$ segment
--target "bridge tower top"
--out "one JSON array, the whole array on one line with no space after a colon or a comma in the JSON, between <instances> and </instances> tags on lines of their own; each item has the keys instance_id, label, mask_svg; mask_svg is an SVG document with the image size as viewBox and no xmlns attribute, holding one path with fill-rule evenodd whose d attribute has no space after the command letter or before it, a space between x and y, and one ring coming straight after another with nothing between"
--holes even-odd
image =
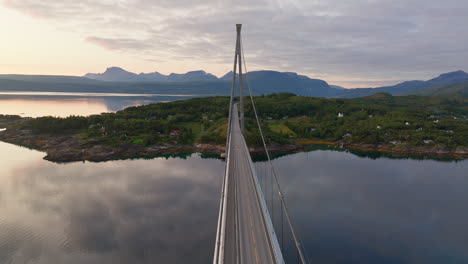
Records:
<instances>
[{"instance_id":1,"label":"bridge tower top","mask_svg":"<svg viewBox=\"0 0 468 264\"><path fill-rule=\"evenodd\" d=\"M237 67L239 70L239 111L240 127L242 132L246 131L245 130L244 121L244 106L243 89L244 81L243 83L242 62L243 64L242 55L242 49L241 34L242 24L236 24L237 34L234 65L231 93L231 100L234 95Z\"/></svg>"}]
</instances>

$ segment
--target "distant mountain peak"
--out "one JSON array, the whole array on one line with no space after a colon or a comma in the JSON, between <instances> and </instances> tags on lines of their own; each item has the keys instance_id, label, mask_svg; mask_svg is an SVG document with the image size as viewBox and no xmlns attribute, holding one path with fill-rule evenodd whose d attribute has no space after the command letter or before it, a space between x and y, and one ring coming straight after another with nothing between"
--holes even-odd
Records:
<instances>
[{"instance_id":1,"label":"distant mountain peak","mask_svg":"<svg viewBox=\"0 0 468 264\"><path fill-rule=\"evenodd\" d=\"M94 79L104 81L134 81L135 77L139 76L135 74L127 71L119 67L114 66L106 69L106 71L102 73L89 73L83 76L90 79Z\"/></svg>"},{"instance_id":2,"label":"distant mountain peak","mask_svg":"<svg viewBox=\"0 0 468 264\"><path fill-rule=\"evenodd\" d=\"M464 75L468 74L464 71L462 70L459 70L451 72L441 74L440 76L449 76L460 75Z\"/></svg>"},{"instance_id":3,"label":"distant mountain peak","mask_svg":"<svg viewBox=\"0 0 468 264\"><path fill-rule=\"evenodd\" d=\"M464 81L468 81L468 73L465 72L461 70L457 70L459 71L455 71L441 74L441 75L426 82L430 83L433 87L433 85L446 84L456 83Z\"/></svg>"},{"instance_id":4,"label":"distant mountain peak","mask_svg":"<svg viewBox=\"0 0 468 264\"><path fill-rule=\"evenodd\" d=\"M224 75L219 79L223 80L231 80L233 75L233 71L230 71Z\"/></svg>"},{"instance_id":5,"label":"distant mountain peak","mask_svg":"<svg viewBox=\"0 0 468 264\"><path fill-rule=\"evenodd\" d=\"M126 71L122 68L117 66L113 66L109 67L105 70L108 71L117 71L115 70L122 71Z\"/></svg>"},{"instance_id":6,"label":"distant mountain peak","mask_svg":"<svg viewBox=\"0 0 468 264\"><path fill-rule=\"evenodd\" d=\"M153 71L155 72L145 73L142 72L138 74L140 75L151 74L157 74L164 75L162 74L157 71Z\"/></svg>"},{"instance_id":7,"label":"distant mountain peak","mask_svg":"<svg viewBox=\"0 0 468 264\"><path fill-rule=\"evenodd\" d=\"M108 67L104 73L102 74L109 73L129 73L134 74L132 73L127 71L122 68L115 66L111 67Z\"/></svg>"}]
</instances>

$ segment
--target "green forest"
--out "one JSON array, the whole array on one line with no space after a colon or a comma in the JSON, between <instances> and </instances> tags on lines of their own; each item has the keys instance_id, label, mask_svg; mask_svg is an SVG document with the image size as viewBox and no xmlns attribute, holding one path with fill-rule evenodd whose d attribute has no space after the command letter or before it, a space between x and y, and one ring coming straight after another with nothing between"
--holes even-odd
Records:
<instances>
[{"instance_id":1,"label":"green forest","mask_svg":"<svg viewBox=\"0 0 468 264\"><path fill-rule=\"evenodd\" d=\"M367 97L352 99L330 99L307 97L286 93L253 97L255 102L268 143L286 144L305 139L335 141L355 143L420 146L432 146L436 145L451 149L461 146L468 146L468 100L461 98L445 98L418 96L392 96L388 94L377 94ZM32 130L34 134L70 135L86 140L97 140L103 144L116 146L123 143L143 144L147 146L164 143L173 144L193 144L198 143L225 144L226 137L229 97L208 97L154 104L127 108L121 111L85 117L71 116L66 118L46 117L32 118L22 122L22 129ZM245 97L246 127L246 139L249 146L260 145L261 141L249 97Z\"/></svg>"}]
</instances>

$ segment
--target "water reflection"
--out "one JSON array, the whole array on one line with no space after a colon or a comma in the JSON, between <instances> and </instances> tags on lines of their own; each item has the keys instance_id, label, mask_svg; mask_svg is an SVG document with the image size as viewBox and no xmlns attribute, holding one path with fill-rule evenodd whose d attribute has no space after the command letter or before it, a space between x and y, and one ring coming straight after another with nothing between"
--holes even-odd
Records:
<instances>
[{"instance_id":1,"label":"water reflection","mask_svg":"<svg viewBox=\"0 0 468 264\"><path fill-rule=\"evenodd\" d=\"M113 112L121 110L127 107L148 104L152 103L179 100L191 98L191 96L171 95L143 96L139 95L127 96L111 96L111 94L104 96L83 96L77 95L73 96L53 95L44 95L40 96L27 94L23 95L13 94L15 95L0 94L0 114L11 115L19 115L25 117L54 116L65 117L71 115L82 115L84 116L106 112Z\"/></svg>"},{"instance_id":2,"label":"water reflection","mask_svg":"<svg viewBox=\"0 0 468 264\"><path fill-rule=\"evenodd\" d=\"M333 146L319 145L310 145L306 147L305 152L310 152L324 150L328 151L337 152L349 153L362 158L376 159L385 158L399 160L434 160L444 162L459 162L467 159L453 157L433 155L430 156L426 155L405 155L389 153L379 152L373 152L351 149L337 147ZM297 153L285 152L275 152L270 154L272 159L277 159L286 156L290 155L294 155ZM267 155L263 154L257 154L252 156L253 161L267 161Z\"/></svg>"},{"instance_id":3,"label":"water reflection","mask_svg":"<svg viewBox=\"0 0 468 264\"><path fill-rule=\"evenodd\" d=\"M205 160L195 155L184 160L176 159L133 160L98 163L75 163L64 165L59 165L40 160L37 154L41 154L24 149L16 150L18 155L5 163L9 168L0 180L0 263L188 263L208 263L211 259L213 241L217 218L217 210L223 163L216 160ZM8 147L2 145L3 153L1 158L5 158Z\"/></svg>"},{"instance_id":4,"label":"water reflection","mask_svg":"<svg viewBox=\"0 0 468 264\"><path fill-rule=\"evenodd\" d=\"M307 248L308 255L313 263L468 263L468 214L465 209L468 202L468 194L465 189L468 184L468 162L446 163L429 160L394 160L386 158L375 159L362 158L349 153L318 150L308 153L301 153L284 157L274 161L281 177L280 181L289 203L290 209ZM263 163L257 163L260 169Z\"/></svg>"},{"instance_id":5,"label":"water reflection","mask_svg":"<svg viewBox=\"0 0 468 264\"><path fill-rule=\"evenodd\" d=\"M209 263L212 257L221 183L224 167L223 161L194 154L187 154L150 159L123 160L99 163L78 163L56 164L42 160L43 153L0 142L0 263ZM468 202L468 195L466 191L468 162L449 163L430 160L399 160L384 158L375 159L359 157L350 153L325 150L317 150L313 152L289 155L276 159L275 163L291 214L306 247L311 263L362 263L366 264L385 263L468 263L468 214L465 209ZM261 181L265 171L264 162L256 162ZM274 211L277 229L279 211Z\"/></svg>"},{"instance_id":6,"label":"water reflection","mask_svg":"<svg viewBox=\"0 0 468 264\"><path fill-rule=\"evenodd\" d=\"M51 115L52 116L67 116L79 113L81 115L90 115L109 111L103 101L98 99L78 99L58 100L60 101L43 99L39 100L13 99L4 99L0 101L0 113L7 115L16 115L34 117Z\"/></svg>"}]
</instances>

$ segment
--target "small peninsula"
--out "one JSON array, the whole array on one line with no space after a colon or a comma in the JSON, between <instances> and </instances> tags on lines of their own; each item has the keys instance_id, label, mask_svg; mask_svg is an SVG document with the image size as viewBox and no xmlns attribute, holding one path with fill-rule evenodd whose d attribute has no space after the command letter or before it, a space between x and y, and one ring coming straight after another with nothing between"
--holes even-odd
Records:
<instances>
[{"instance_id":1,"label":"small peninsula","mask_svg":"<svg viewBox=\"0 0 468 264\"><path fill-rule=\"evenodd\" d=\"M306 150L309 145L327 145L353 149L391 153L468 158L468 100L464 98L445 98L418 96L393 96L383 93L361 98L349 99L330 99L307 97L286 93L254 97L269 148L274 152L290 152ZM127 108L119 112L87 116L23 118L16 116L0 115L0 134L0 140L45 152L45 159L56 162L89 161L102 161L138 157L150 157L165 154L174 154L188 152L198 152L210 154L223 154L226 135L229 97L206 97L165 103L160 103ZM246 99L246 140L251 152L262 153L261 141L250 101Z\"/></svg>"}]
</instances>

